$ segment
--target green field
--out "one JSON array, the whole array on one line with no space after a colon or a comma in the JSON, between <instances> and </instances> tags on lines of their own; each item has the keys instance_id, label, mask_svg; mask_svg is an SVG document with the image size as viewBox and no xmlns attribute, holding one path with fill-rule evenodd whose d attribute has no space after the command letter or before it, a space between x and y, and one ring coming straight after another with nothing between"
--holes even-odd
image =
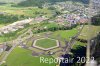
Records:
<instances>
[{"instance_id":1,"label":"green field","mask_svg":"<svg viewBox=\"0 0 100 66\"><path fill-rule=\"evenodd\" d=\"M53 57L49 56L44 56L36 57L32 56L32 51L21 48L17 48L19 47L15 48L12 52L8 57L5 64L1 65L2 66L7 66L5 65L10 66L55 66L55 64L41 63L40 62L40 57L51 58Z\"/></svg>"},{"instance_id":2,"label":"green field","mask_svg":"<svg viewBox=\"0 0 100 66\"><path fill-rule=\"evenodd\" d=\"M26 0L0 0L0 2L5 3L18 3Z\"/></svg>"},{"instance_id":3,"label":"green field","mask_svg":"<svg viewBox=\"0 0 100 66\"><path fill-rule=\"evenodd\" d=\"M35 17L41 15L47 16L48 17L52 16L52 11L51 11L46 8L41 9L36 7L14 7L10 6L13 4L7 4L3 5L0 5L0 12L3 12L14 15L22 15L30 17Z\"/></svg>"},{"instance_id":4,"label":"green field","mask_svg":"<svg viewBox=\"0 0 100 66\"><path fill-rule=\"evenodd\" d=\"M78 32L77 28L73 28L75 29L67 30L61 30L50 32L52 31L46 32L45 32L34 34L34 37L44 37L46 33L50 33L52 34L48 37L50 38L59 40L61 42L62 46L65 46L65 38L68 42L69 41L71 37L75 36ZM37 36L38 35L40 36Z\"/></svg>"},{"instance_id":5,"label":"green field","mask_svg":"<svg viewBox=\"0 0 100 66\"><path fill-rule=\"evenodd\" d=\"M53 16L53 12L55 11L49 10L46 8L41 9L37 7L13 7L12 4L3 4L5 5L0 5L0 13L4 13L3 15L5 16L2 16L2 14L0 14L0 21L1 19L0 23L0 27L2 27L6 25L10 24L17 21L22 20L29 18L34 18L39 16L52 17Z\"/></svg>"},{"instance_id":6,"label":"green field","mask_svg":"<svg viewBox=\"0 0 100 66\"><path fill-rule=\"evenodd\" d=\"M56 41L51 39L45 38L47 39L43 39L37 40L37 41L35 45L43 48L48 48L53 47L57 45Z\"/></svg>"},{"instance_id":7,"label":"green field","mask_svg":"<svg viewBox=\"0 0 100 66\"><path fill-rule=\"evenodd\" d=\"M90 27L87 25L85 25L82 31L80 36L79 37L79 38L84 39L88 39L89 35L91 39L92 38L95 37L98 33L99 31L100 33L100 26L96 26L92 25Z\"/></svg>"},{"instance_id":8,"label":"green field","mask_svg":"<svg viewBox=\"0 0 100 66\"><path fill-rule=\"evenodd\" d=\"M52 36L51 37L53 38L57 37L61 37L61 40L66 39L66 40L70 40L71 37L75 36L78 32L78 30L74 29L70 29L72 30L61 30L53 32Z\"/></svg>"},{"instance_id":9,"label":"green field","mask_svg":"<svg viewBox=\"0 0 100 66\"><path fill-rule=\"evenodd\" d=\"M39 27L44 28L45 27L50 28L54 27L58 27L60 26L56 23L45 23L47 24L43 24Z\"/></svg>"}]
</instances>

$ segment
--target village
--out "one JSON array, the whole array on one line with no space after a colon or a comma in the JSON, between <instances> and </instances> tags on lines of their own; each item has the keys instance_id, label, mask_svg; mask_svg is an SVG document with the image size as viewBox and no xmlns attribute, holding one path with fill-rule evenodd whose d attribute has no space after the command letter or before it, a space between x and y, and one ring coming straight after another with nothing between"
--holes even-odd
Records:
<instances>
[{"instance_id":1,"label":"village","mask_svg":"<svg viewBox=\"0 0 100 66\"><path fill-rule=\"evenodd\" d=\"M24 26L25 24L28 24L33 22L41 22L45 20L48 20L48 22L55 22L60 24L64 24L65 23L69 24L70 26L74 24L78 24L78 23L87 23L88 22L88 16L85 14L84 13L80 12L76 14L76 12L78 12L78 10L72 13L64 13L64 14L62 14L55 17L55 19L52 20L52 19L50 19L45 17L46 16L36 17L36 18L29 18L29 19L26 19L21 21L18 21L8 25L1 28L0 28L0 35L2 35L2 34L6 34L11 32L17 31L18 29L21 29L24 28ZM48 19L49 19L49 20Z\"/></svg>"},{"instance_id":2,"label":"village","mask_svg":"<svg viewBox=\"0 0 100 66\"><path fill-rule=\"evenodd\" d=\"M14 32L20 29L23 29L27 23L28 24L40 23L46 21L47 21L51 23L53 22L56 23L61 24L59 25L71 26L79 24L87 24L89 19L88 16L87 11L88 13L88 8L87 8L84 6L79 4L77 5L71 5L74 3L70 2L72 3L67 3L67 4L63 2L62 3L58 3L54 5L49 5L58 9L60 9L61 13L61 14L56 16L55 18L51 19L44 16L40 16L33 18L31 18L19 21L13 23L8 25L1 28L0 29L0 35L2 36L4 34L8 34L12 32ZM5 50L3 48L6 46L4 45L2 46L1 47L1 51ZM50 6L44 5L44 8L46 8ZM3 12L0 14L5 14Z\"/></svg>"},{"instance_id":3,"label":"village","mask_svg":"<svg viewBox=\"0 0 100 66\"><path fill-rule=\"evenodd\" d=\"M22 13L20 17L18 14L18 18L22 17L26 18L25 19L18 20L14 22L12 22L6 25L0 27L0 65L5 66L9 66L11 63L11 66L13 66L14 63L12 62L15 62L15 66L20 66L23 65L27 66L25 64L29 63L29 65L28 66L32 66L34 65L39 66L48 66L48 64L45 65L41 63L38 63L39 61L39 57L43 57L42 56L50 58L64 58L64 55L68 54L67 55L75 57L79 54L79 56L86 56L85 54L88 41L88 32L90 27L89 28L88 24L90 20L90 17L97 14L97 12L94 7L91 10L91 16L89 12L90 10L87 4L84 4L76 2L76 3L68 1L69 2L57 2L54 4L47 3L42 6L42 8L36 7L28 7L22 8L22 11L19 9L20 12L16 11L14 11L18 13L22 12ZM92 35L91 39L91 43L94 37L95 38L99 32L99 26L91 25L91 26L96 28L93 28L94 32L93 32L96 35ZM0 15L4 15L9 13L4 12L0 12ZM58 62L57 64L54 63L50 66L59 66ZM39 13L40 10L41 12L43 8L43 11L49 11L47 12L43 12ZM13 10L14 7L9 10ZM17 62L20 63L17 65L16 61ZM23 15L24 11L26 13ZM89 33L93 33L92 32L93 31L89 32ZM34 63L36 63L40 64L38 65ZM37 9L36 13L35 10L35 9ZM29 15L26 17L25 16L25 15ZM93 1L96 3L97 3L98 2ZM37 13L40 15L36 15ZM34 13L35 15L33 18ZM98 6L96 4L94 5ZM16 16L15 13L14 16ZM73 52L74 50L75 52L75 53ZM28 9L29 11L26 10ZM37 10L40 9L39 11ZM49 17L48 15L49 13ZM90 29L92 30L92 28ZM78 50L78 54L77 52ZM76 65L78 65L77 63ZM24 62L26 63L23 63Z\"/></svg>"}]
</instances>

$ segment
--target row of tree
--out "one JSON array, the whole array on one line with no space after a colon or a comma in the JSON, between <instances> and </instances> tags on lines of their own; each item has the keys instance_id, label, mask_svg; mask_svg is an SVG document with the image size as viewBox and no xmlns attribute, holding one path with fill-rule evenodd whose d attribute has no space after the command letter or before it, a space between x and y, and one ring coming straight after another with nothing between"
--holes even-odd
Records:
<instances>
[{"instance_id":1,"label":"row of tree","mask_svg":"<svg viewBox=\"0 0 100 66\"><path fill-rule=\"evenodd\" d=\"M60 66L84 66L86 62L86 47L80 46L81 45L77 46L77 49L71 49L71 53L73 54L67 54L63 55L64 59L65 60L61 61ZM69 60L66 60L67 59Z\"/></svg>"},{"instance_id":2,"label":"row of tree","mask_svg":"<svg viewBox=\"0 0 100 66\"><path fill-rule=\"evenodd\" d=\"M91 52L93 52L93 54L92 54L95 59L98 63L99 65L100 63L100 31L97 36L91 40L94 40L94 42L92 42L91 48ZM93 49L94 49L94 50L93 51Z\"/></svg>"},{"instance_id":3,"label":"row of tree","mask_svg":"<svg viewBox=\"0 0 100 66\"><path fill-rule=\"evenodd\" d=\"M93 16L91 20L92 25L100 26L98 25L100 25L100 14Z\"/></svg>"},{"instance_id":4,"label":"row of tree","mask_svg":"<svg viewBox=\"0 0 100 66\"><path fill-rule=\"evenodd\" d=\"M4 14L0 14L0 24L3 24L12 23L16 21L20 20L24 18L28 18L26 16L22 15L18 16L20 15L12 15Z\"/></svg>"},{"instance_id":5,"label":"row of tree","mask_svg":"<svg viewBox=\"0 0 100 66\"><path fill-rule=\"evenodd\" d=\"M74 25L70 26L58 26L47 28L37 28L37 29L32 32L34 33L39 33L48 31L52 31L63 30L69 30L76 27L78 25Z\"/></svg>"},{"instance_id":6,"label":"row of tree","mask_svg":"<svg viewBox=\"0 0 100 66\"><path fill-rule=\"evenodd\" d=\"M79 2L87 4L89 0L25 0L27 1L23 1L18 4L20 6L26 6L24 7L29 6L36 6L40 7L44 5L45 3L49 3L53 4L57 2L61 2L70 1L75 2Z\"/></svg>"}]
</instances>

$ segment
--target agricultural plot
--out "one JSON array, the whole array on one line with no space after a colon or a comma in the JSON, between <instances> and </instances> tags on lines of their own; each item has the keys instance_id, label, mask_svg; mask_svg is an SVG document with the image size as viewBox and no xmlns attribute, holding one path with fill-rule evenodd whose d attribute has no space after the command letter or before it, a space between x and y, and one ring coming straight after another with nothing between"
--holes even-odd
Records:
<instances>
[{"instance_id":1,"label":"agricultural plot","mask_svg":"<svg viewBox=\"0 0 100 66\"><path fill-rule=\"evenodd\" d=\"M23 15L29 17L35 17L40 15L44 15L49 17L52 16L52 11L51 11L46 8L42 9L33 7L14 7L10 6L13 4L7 4L3 5L0 5L0 12L2 12L14 15L20 15L18 16Z\"/></svg>"}]
</instances>

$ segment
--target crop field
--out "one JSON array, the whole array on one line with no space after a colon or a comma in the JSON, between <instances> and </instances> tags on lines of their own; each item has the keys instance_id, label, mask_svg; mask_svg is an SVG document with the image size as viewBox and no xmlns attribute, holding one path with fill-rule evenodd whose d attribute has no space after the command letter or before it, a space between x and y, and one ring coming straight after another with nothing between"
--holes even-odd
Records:
<instances>
[{"instance_id":1,"label":"crop field","mask_svg":"<svg viewBox=\"0 0 100 66\"><path fill-rule=\"evenodd\" d=\"M11 4L7 4L3 5L0 5L0 12L3 12L14 15L22 15L30 17L35 17L43 14L44 16L48 16L48 17L52 16L52 11L51 11L46 8L41 9L36 7L12 7Z\"/></svg>"}]
</instances>

